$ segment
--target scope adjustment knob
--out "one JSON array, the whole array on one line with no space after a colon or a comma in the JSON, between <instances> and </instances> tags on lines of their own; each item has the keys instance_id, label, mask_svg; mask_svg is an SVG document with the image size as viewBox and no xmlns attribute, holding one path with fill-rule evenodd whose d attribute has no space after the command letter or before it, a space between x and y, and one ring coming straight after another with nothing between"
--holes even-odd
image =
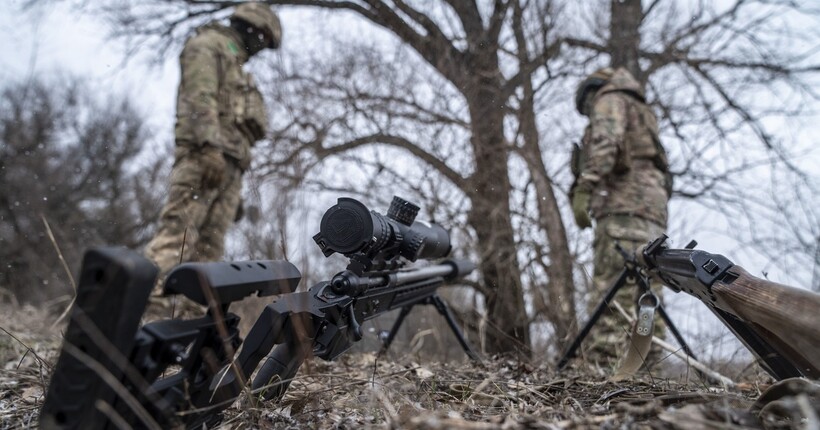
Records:
<instances>
[{"instance_id":1,"label":"scope adjustment knob","mask_svg":"<svg viewBox=\"0 0 820 430\"><path fill-rule=\"evenodd\" d=\"M419 207L397 196L394 196L387 213L388 218L395 220L405 225L409 226L414 222L415 218L419 211Z\"/></svg>"}]
</instances>

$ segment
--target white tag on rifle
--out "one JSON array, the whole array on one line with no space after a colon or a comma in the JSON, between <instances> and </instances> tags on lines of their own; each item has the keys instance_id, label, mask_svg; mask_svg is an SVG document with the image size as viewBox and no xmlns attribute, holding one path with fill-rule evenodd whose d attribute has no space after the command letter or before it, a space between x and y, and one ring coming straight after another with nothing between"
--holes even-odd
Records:
<instances>
[{"instance_id":1,"label":"white tag on rifle","mask_svg":"<svg viewBox=\"0 0 820 430\"><path fill-rule=\"evenodd\" d=\"M638 317L635 332L639 336L651 336L653 332L655 311L658 305L658 299L653 293L648 292L641 296L638 303L639 305Z\"/></svg>"},{"instance_id":2,"label":"white tag on rifle","mask_svg":"<svg viewBox=\"0 0 820 430\"><path fill-rule=\"evenodd\" d=\"M642 295L638 302L639 307L637 320L634 325L634 327L627 344L627 352L620 367L611 379L613 381L619 381L627 378L633 376L644 363L650 349L654 327L655 310L657 309L660 300L650 290Z\"/></svg>"}]
</instances>

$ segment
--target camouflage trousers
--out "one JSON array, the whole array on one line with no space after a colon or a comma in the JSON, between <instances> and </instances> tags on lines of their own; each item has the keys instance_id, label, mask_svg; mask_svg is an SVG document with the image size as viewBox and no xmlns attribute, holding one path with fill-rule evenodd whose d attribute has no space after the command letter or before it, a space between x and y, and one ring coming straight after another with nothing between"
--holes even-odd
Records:
<instances>
[{"instance_id":1,"label":"camouflage trousers","mask_svg":"<svg viewBox=\"0 0 820 430\"><path fill-rule=\"evenodd\" d=\"M176 160L172 171L168 200L162 210L158 229L154 237L146 247L145 255L160 267L160 280L175 266L181 262L200 261L216 261L222 258L225 234L235 218L241 201L242 171L236 163L227 161L222 182L217 188L203 188L203 170L199 158L199 153L180 146L176 151Z\"/></svg>"},{"instance_id":2,"label":"camouflage trousers","mask_svg":"<svg viewBox=\"0 0 820 430\"><path fill-rule=\"evenodd\" d=\"M596 292L592 304L596 306L617 279L624 267L624 258L615 247L616 243L631 254L665 231L665 226L645 219L626 215L613 215L604 218L596 219L593 244L594 258L593 287ZM631 326L614 308L610 307L604 311L590 334L590 347L587 351L587 357L611 361L623 354ZM628 312L634 312L637 300L641 293L636 280L628 278L626 283L618 292L613 301L617 302ZM655 324L655 336L663 337L665 327L660 317L656 315ZM651 285L654 293L661 299L661 285Z\"/></svg>"}]
</instances>

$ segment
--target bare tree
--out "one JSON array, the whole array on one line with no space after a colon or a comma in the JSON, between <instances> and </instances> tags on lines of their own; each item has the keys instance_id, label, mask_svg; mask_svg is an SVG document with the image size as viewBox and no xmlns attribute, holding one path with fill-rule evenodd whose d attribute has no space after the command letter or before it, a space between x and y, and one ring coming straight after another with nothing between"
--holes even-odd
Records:
<instances>
[{"instance_id":1,"label":"bare tree","mask_svg":"<svg viewBox=\"0 0 820 430\"><path fill-rule=\"evenodd\" d=\"M604 65L626 66L646 85L649 99L658 112L677 178L673 205L698 205L722 211L733 224L747 229L732 235L774 258L785 253L818 266L818 226L816 177L798 157L814 148L799 148L775 133L772 121L788 122L813 113L817 98L812 83L816 78L816 10L800 3L739 0L720 9L708 2L570 1L477 1L283 0L268 3L340 11L371 24L390 41L350 44L351 35L340 35L332 57L313 56L302 47L285 52L280 62L256 66L272 106L275 131L258 149L268 161L254 166L260 180L288 180L302 190L328 190L363 196L375 203L373 189L402 189L417 196L435 219L469 241L481 259L482 282L474 284L487 315L487 350L500 353L529 345L529 324L545 317L559 341L573 331L576 290L589 239L562 221L568 183L568 142L580 136L581 119L572 111L572 88L585 73ZM163 58L198 24L228 15L233 1L148 1L95 5L136 49L147 44ZM763 172L775 195L761 197L752 186ZM793 18L801 22L799 35L781 24ZM407 166L407 155L419 161ZM276 248L268 243L258 250Z\"/></svg>"},{"instance_id":2,"label":"bare tree","mask_svg":"<svg viewBox=\"0 0 820 430\"><path fill-rule=\"evenodd\" d=\"M294 178L304 178L306 171L314 171L307 178L322 184L321 189L330 189L329 184L346 193L372 194L380 189L404 189L427 196L425 206L435 215L436 221L449 226L467 221L475 230L484 266L506 254L498 254L498 244L515 243L509 213L503 214L503 205L487 203L479 219L484 220L503 215L507 220L503 231L498 227L483 232L475 226L476 199L472 195L482 190L489 193L510 185L481 177L481 170L475 167L476 150L472 143L469 121L465 116L466 105L452 99L452 90L443 82L437 84L436 97L422 97L419 90L427 85L427 79L437 79L417 66L405 67L399 77L395 66L361 55L342 56L342 61L315 61L302 65L276 78L289 93L272 97L281 112L272 114L276 118L288 118L272 136L273 152L281 154L278 159L271 155L266 157L276 162L268 167L278 175L285 166ZM483 289L489 313L498 312L498 330L511 330L508 315L516 308L525 316L520 282L511 284L507 282ZM496 261L495 271L518 273L514 246L506 260ZM454 219L445 219L439 209L448 200L462 202ZM410 154L423 162L417 167L401 166L390 160L408 158L400 153ZM346 82L316 81L320 76L346 76ZM507 177L505 150L494 160L504 165L502 179ZM344 174L340 174L331 166L345 160ZM519 303L508 303L505 312L495 309L516 296ZM424 183L424 177L443 179L448 183ZM513 332L501 335L505 342L514 341ZM511 286L518 285L518 293L503 292ZM510 192L505 190L505 196L500 202L507 203ZM447 193L458 196L453 199L444 199ZM526 319L522 319L519 327L526 327ZM378 201L370 194L368 202ZM302 74L300 70L311 70L310 74Z\"/></svg>"},{"instance_id":3,"label":"bare tree","mask_svg":"<svg viewBox=\"0 0 820 430\"><path fill-rule=\"evenodd\" d=\"M127 101L98 101L87 88L75 80L46 81L34 79L30 82L7 84L2 90L0 116L0 250L4 263L0 271L0 286L8 289L22 300L40 300L71 291L68 271L78 267L83 251L90 245L117 244L137 248L146 240L145 228L156 216L157 203L150 179L158 176L159 164L136 168L131 164L149 137L140 116Z\"/></svg>"}]
</instances>

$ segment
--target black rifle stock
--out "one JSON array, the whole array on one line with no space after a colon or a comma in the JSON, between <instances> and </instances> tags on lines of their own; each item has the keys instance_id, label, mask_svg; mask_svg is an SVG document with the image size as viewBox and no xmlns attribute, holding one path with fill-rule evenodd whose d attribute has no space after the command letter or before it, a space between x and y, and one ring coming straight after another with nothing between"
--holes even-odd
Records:
<instances>
[{"instance_id":1,"label":"black rifle stock","mask_svg":"<svg viewBox=\"0 0 820 430\"><path fill-rule=\"evenodd\" d=\"M207 410L215 405L223 409L232 403L222 392L210 393L208 389L218 370L228 365L241 342L238 331L239 317L228 312L229 304L252 294L273 295L294 291L300 278L299 272L292 264L282 261L255 261L227 263L185 263L170 272L165 285L167 293L184 295L201 304L210 303L211 307L204 317L189 320L173 319L157 321L138 326L157 276L157 268L138 253L120 248L97 248L87 252L83 261L77 295L58 361L54 369L40 417L40 428L69 428L96 429L121 427L121 423L140 428L159 428L178 427L181 422L194 426L218 422ZM192 412L181 418L176 413L203 408L202 412ZM163 376L171 367L178 368L175 374Z\"/></svg>"},{"instance_id":2,"label":"black rifle stock","mask_svg":"<svg viewBox=\"0 0 820 430\"><path fill-rule=\"evenodd\" d=\"M640 250L637 254L638 263L666 286L678 292L682 291L695 297L707 306L747 347L756 357L764 369L776 379L780 380L792 377L820 378L820 294L779 284L752 276L743 268L734 264L724 256L694 249L695 243L691 243L684 249L671 249L666 246L667 235L663 235Z\"/></svg>"},{"instance_id":3,"label":"black rifle stock","mask_svg":"<svg viewBox=\"0 0 820 430\"><path fill-rule=\"evenodd\" d=\"M388 347L409 309L418 304L433 304L445 318L465 351L474 361L479 359L464 339L445 303L436 294L442 284L468 275L476 266L470 261L454 259L426 267L403 269L406 260L442 258L450 251L449 234L437 225L413 222L418 208L396 197L386 217L370 211L353 199L342 199L324 215L320 233L313 237L327 257L337 251L350 259L347 269L327 281L318 283L305 292L294 292L302 276L296 267L285 261L255 261L182 264L169 273L164 285L164 293L180 295L208 307L207 315L192 320L170 319L139 325L157 276L157 268L136 252L115 248L91 249L84 257L76 301L40 415L40 428L91 429L130 427L145 428L199 428L220 422L220 412L231 405L247 386L247 382L262 363L251 386L269 400L282 397L304 360L313 356L332 361L362 338L361 323L396 309L402 310L383 346ZM238 329L239 317L229 312L231 303L252 295L279 297L265 308L243 342Z\"/></svg>"}]
</instances>

